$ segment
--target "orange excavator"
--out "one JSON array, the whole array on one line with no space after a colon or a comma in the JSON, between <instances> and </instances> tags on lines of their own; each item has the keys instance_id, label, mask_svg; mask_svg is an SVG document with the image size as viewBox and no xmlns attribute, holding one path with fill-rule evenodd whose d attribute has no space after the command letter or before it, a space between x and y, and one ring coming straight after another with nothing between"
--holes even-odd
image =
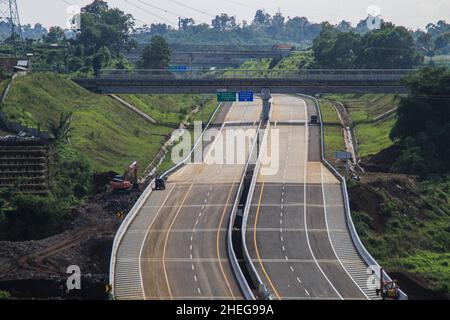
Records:
<instances>
[{"instance_id":1,"label":"orange excavator","mask_svg":"<svg viewBox=\"0 0 450 320\"><path fill-rule=\"evenodd\" d=\"M111 186L114 191L125 191L130 190L133 188L138 188L138 162L135 161L130 165L124 173L123 176L116 176L110 183ZM128 179L131 174L132 176L132 180Z\"/></svg>"}]
</instances>

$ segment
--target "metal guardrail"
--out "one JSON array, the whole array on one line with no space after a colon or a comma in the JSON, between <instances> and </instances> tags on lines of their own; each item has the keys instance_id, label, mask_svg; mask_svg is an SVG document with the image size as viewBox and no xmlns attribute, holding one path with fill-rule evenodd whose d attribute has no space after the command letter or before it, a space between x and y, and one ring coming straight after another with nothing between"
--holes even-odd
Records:
<instances>
[{"instance_id":1,"label":"metal guardrail","mask_svg":"<svg viewBox=\"0 0 450 320\"><path fill-rule=\"evenodd\" d=\"M223 104L222 102L218 104L218 105L213 113L210 118L202 133L195 143L190 152L185 159L168 170L162 174L161 175L160 177L163 178L167 177L170 174L177 170L189 160L190 160L193 153L197 147L200 142L201 142L204 135L204 134L208 128Z\"/></svg>"},{"instance_id":2,"label":"metal guardrail","mask_svg":"<svg viewBox=\"0 0 450 320\"><path fill-rule=\"evenodd\" d=\"M227 243L228 253L231 265L239 285L244 296L247 300L255 300L255 297L240 267L235 253L233 247L232 235L233 233L233 226L236 218L240 200L243 192L245 176L256 147L262 124L262 119L258 126L257 131L255 135L255 140L249 154L246 165L243 172L235 200L233 206L229 222L228 231L228 236Z\"/></svg>"},{"instance_id":3,"label":"metal guardrail","mask_svg":"<svg viewBox=\"0 0 450 320\"><path fill-rule=\"evenodd\" d=\"M131 223L135 218L142 206L147 200L151 194L153 190L155 179L150 182L150 183L139 198L126 217L120 226L117 232L113 242L111 257L110 262L110 268L109 281L112 286L112 290L111 295L114 299L114 287L115 265L117 257L117 252L120 244ZM205 132L208 128L223 104L219 103L216 108L214 112L211 116L205 128L188 155L183 161L173 167L164 173L161 177L165 177L180 167L188 160L189 160L193 152L203 137Z\"/></svg>"},{"instance_id":4,"label":"metal guardrail","mask_svg":"<svg viewBox=\"0 0 450 320\"><path fill-rule=\"evenodd\" d=\"M109 281L112 287L111 297L114 299L114 292L115 288L114 284L115 274L115 267L117 256L117 252L120 244L131 223L134 219L144 203L152 193L155 180L152 180L148 187L144 191L130 211L120 226L117 232L113 242L111 257L110 262L110 268Z\"/></svg>"},{"instance_id":5,"label":"metal guardrail","mask_svg":"<svg viewBox=\"0 0 450 320\"><path fill-rule=\"evenodd\" d=\"M198 69L188 69L184 70L150 69L121 70L104 69L99 72L99 79L125 79L129 78L135 80L216 80L220 79L235 80L264 79L301 81L400 81L404 77L417 71L419 69L307 69L292 71L275 69L265 70L216 69L212 70Z\"/></svg>"},{"instance_id":6,"label":"metal guardrail","mask_svg":"<svg viewBox=\"0 0 450 320\"><path fill-rule=\"evenodd\" d=\"M297 94L300 96L312 100L315 104L319 114L320 123L321 131L321 155L322 161L325 165L341 182L341 190L344 200L344 209L345 211L348 229L349 229L351 238L358 252L364 260L368 266L372 269L377 277L380 278L380 266L367 250L360 239L355 227L352 219L347 188L346 181L344 177L340 174L334 166L325 159L324 154L325 156L324 132L323 125L322 116L320 108L320 104L316 98L301 94ZM400 290L400 299L405 300L408 298L404 292ZM383 272L384 280L389 281L393 280L385 273Z\"/></svg>"},{"instance_id":7,"label":"metal guardrail","mask_svg":"<svg viewBox=\"0 0 450 320\"><path fill-rule=\"evenodd\" d=\"M244 210L242 228L241 233L244 256L244 259L251 278L254 283L258 284L258 288L263 288L264 284L257 271L254 265L250 256L246 242L246 232L248 219L254 192L261 165L261 161L263 157L267 144L268 137L270 130L270 121L268 121L260 148L260 153L259 153L254 173L250 186L247 199Z\"/></svg>"},{"instance_id":8,"label":"metal guardrail","mask_svg":"<svg viewBox=\"0 0 450 320\"><path fill-rule=\"evenodd\" d=\"M246 242L246 238L245 233L246 232L248 219L254 192L256 185L257 180L261 166L261 161L264 155L268 141L269 134L271 125L270 121L272 114L272 107L269 116L269 120L267 123L257 159L252 179L248 193L247 200L244 208L243 217L242 227L241 231L242 243L243 250L245 263L247 265L247 269L251 278L254 283L258 284L259 288L263 288L264 284L257 271L254 265L250 256Z\"/></svg>"}]
</instances>

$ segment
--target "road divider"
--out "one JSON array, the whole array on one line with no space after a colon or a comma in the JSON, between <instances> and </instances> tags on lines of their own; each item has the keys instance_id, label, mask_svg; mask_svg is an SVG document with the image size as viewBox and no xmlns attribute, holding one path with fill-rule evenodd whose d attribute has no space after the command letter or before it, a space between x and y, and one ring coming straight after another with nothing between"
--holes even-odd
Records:
<instances>
[{"instance_id":1,"label":"road divider","mask_svg":"<svg viewBox=\"0 0 450 320\"><path fill-rule=\"evenodd\" d=\"M232 209L229 221L227 243L227 250L231 265L237 281L246 300L255 300L255 296L246 278L237 258L236 251L241 252L238 244L234 240L233 234L236 230L236 223L239 227L239 222L238 217L240 217L240 205L242 197L245 196L245 187L246 177L249 172L254 176L254 172L251 163L254 156L258 157L257 153L260 133L262 126L262 121L260 121L256 132L254 141L248 157L240 183L238 189ZM255 162L259 161L256 158Z\"/></svg>"}]
</instances>

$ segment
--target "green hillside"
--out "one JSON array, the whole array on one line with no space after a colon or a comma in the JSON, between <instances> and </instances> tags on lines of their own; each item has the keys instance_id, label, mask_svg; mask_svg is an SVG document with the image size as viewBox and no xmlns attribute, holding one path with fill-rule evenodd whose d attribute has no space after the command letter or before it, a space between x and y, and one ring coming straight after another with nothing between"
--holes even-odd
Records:
<instances>
[{"instance_id":1,"label":"green hillside","mask_svg":"<svg viewBox=\"0 0 450 320\"><path fill-rule=\"evenodd\" d=\"M31 127L40 127L45 130L49 119L59 120L61 112L73 112L73 119L72 123L73 131L71 141L72 145L89 159L95 171L107 171L112 170L120 172L133 161L137 160L143 164L148 164L155 156L168 136L173 130L173 126L163 125L152 125L137 115L109 97L92 93L82 88L67 78L56 74L48 73L44 74L33 74L18 78L15 82L6 101L2 108L9 118ZM187 96L156 96L147 96L141 104L148 103L166 106L176 105L177 113L181 110L186 114L198 100ZM172 121L180 122L179 118Z\"/></svg>"},{"instance_id":2,"label":"green hillside","mask_svg":"<svg viewBox=\"0 0 450 320\"><path fill-rule=\"evenodd\" d=\"M324 128L325 156L328 159L332 159L335 151L340 151L345 150L344 138L342 125L340 121L336 110L330 102L321 99L320 104Z\"/></svg>"},{"instance_id":3,"label":"green hillside","mask_svg":"<svg viewBox=\"0 0 450 320\"><path fill-rule=\"evenodd\" d=\"M388 117L379 121L374 121L377 117L397 107L397 102L394 95L384 94L344 94L338 95L327 95L328 99L339 101L345 105L349 113L354 125L355 134L358 141L359 151L361 157L375 154L392 145L394 143L389 136L392 128L394 126L396 119L395 113Z\"/></svg>"}]
</instances>

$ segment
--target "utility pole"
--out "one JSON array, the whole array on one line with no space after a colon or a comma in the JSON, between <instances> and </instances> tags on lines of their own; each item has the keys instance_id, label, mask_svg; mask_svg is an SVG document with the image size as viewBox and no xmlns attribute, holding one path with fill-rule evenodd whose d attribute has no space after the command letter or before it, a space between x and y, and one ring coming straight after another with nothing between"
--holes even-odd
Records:
<instances>
[{"instance_id":1,"label":"utility pole","mask_svg":"<svg viewBox=\"0 0 450 320\"><path fill-rule=\"evenodd\" d=\"M17 53L22 53L23 49L22 45L23 37L19 14L16 0L0 0L0 21L5 22L10 24L11 32L9 37L4 42L10 44L14 47L14 55L17 55Z\"/></svg>"}]
</instances>

